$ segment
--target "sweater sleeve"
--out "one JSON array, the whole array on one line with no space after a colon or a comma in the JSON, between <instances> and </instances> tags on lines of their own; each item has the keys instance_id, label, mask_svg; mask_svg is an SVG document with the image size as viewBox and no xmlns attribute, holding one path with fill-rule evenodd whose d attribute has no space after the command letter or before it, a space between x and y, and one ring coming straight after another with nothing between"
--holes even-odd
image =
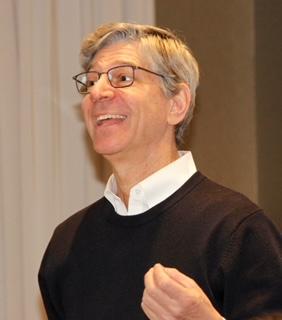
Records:
<instances>
[{"instance_id":1,"label":"sweater sleeve","mask_svg":"<svg viewBox=\"0 0 282 320\"><path fill-rule=\"evenodd\" d=\"M63 319L58 313L54 304L53 303L53 299L51 298L49 290L48 285L45 278L39 274L39 275L38 279L41 293L47 315L49 320L63 320Z\"/></svg>"},{"instance_id":2,"label":"sweater sleeve","mask_svg":"<svg viewBox=\"0 0 282 320\"><path fill-rule=\"evenodd\" d=\"M225 250L222 264L222 268L224 277L224 299L223 304L225 317L229 320L233 319L236 320L250 319L257 316L277 311L282 311L282 284L281 235L274 225L262 212L258 211L248 216L238 223L231 234Z\"/></svg>"},{"instance_id":3,"label":"sweater sleeve","mask_svg":"<svg viewBox=\"0 0 282 320\"><path fill-rule=\"evenodd\" d=\"M59 301L60 301L59 294L56 282L56 272L57 272L55 260L57 260L56 255L53 251L53 237L47 248L42 260L38 276L38 280L41 293L47 315L49 320L63 320L64 318Z\"/></svg>"},{"instance_id":4,"label":"sweater sleeve","mask_svg":"<svg viewBox=\"0 0 282 320\"><path fill-rule=\"evenodd\" d=\"M55 230L45 252L39 269L38 280L40 289L47 315L49 320L61 320L66 319L66 314L64 309L62 292L63 288L68 292L67 286L71 285L67 280L67 273L62 270L66 259L69 257L74 239L83 217L82 212L75 215L58 226ZM78 268L75 264L73 267ZM79 276L79 271L76 272Z\"/></svg>"}]
</instances>

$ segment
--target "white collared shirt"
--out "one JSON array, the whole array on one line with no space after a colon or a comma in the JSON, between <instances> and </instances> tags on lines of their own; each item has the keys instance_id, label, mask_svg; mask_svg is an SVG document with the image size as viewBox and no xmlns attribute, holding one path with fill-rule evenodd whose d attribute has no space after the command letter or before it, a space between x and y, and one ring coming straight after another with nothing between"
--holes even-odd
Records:
<instances>
[{"instance_id":1,"label":"white collared shirt","mask_svg":"<svg viewBox=\"0 0 282 320\"><path fill-rule=\"evenodd\" d=\"M197 171L192 155L191 151L179 151L179 158L151 175L134 186L130 191L128 206L127 208L121 199L116 195L117 191L117 186L115 176L111 175L107 183L104 193L104 195L108 201L112 204L116 212L120 215L128 216L140 214L148 210L161 202L170 196L177 190Z\"/></svg>"}]
</instances>

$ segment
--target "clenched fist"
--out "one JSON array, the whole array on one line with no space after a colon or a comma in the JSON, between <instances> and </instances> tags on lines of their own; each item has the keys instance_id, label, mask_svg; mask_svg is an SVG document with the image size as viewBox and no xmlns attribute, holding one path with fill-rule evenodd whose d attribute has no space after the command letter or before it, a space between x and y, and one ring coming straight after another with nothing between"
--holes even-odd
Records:
<instances>
[{"instance_id":1,"label":"clenched fist","mask_svg":"<svg viewBox=\"0 0 282 320\"><path fill-rule=\"evenodd\" d=\"M213 306L208 298L194 280L181 273L177 269L167 268L159 264L157 264L145 274L145 289L143 295L141 307L150 320L222 320L222 317Z\"/></svg>"}]
</instances>

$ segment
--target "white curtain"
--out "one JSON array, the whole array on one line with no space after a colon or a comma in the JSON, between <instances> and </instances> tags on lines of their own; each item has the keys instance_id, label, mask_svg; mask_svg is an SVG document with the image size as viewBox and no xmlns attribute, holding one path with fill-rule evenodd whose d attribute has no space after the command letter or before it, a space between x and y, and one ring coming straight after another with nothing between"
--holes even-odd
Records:
<instances>
[{"instance_id":1,"label":"white curtain","mask_svg":"<svg viewBox=\"0 0 282 320\"><path fill-rule=\"evenodd\" d=\"M154 23L154 0L0 0L0 43L1 47L0 72L1 81L0 98L0 320L33 320L45 318L37 282L37 274L42 255L56 225L74 212L99 198L103 192L106 168L101 158L92 154L90 145L86 135L79 108L80 100L71 77L80 71L78 55L80 44L83 36L102 23L112 21L130 21L146 23Z\"/></svg>"}]
</instances>

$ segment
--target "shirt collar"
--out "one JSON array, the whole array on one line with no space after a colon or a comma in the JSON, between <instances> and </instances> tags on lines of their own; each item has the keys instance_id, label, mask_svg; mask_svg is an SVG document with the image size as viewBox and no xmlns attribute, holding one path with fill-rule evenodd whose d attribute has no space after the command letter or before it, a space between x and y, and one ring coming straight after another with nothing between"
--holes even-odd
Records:
<instances>
[{"instance_id":1,"label":"shirt collar","mask_svg":"<svg viewBox=\"0 0 282 320\"><path fill-rule=\"evenodd\" d=\"M166 166L162 168L134 186L130 191L128 209L119 197L116 195L117 191L117 184L114 175L111 175L107 183L104 194L107 199L113 206L116 212L121 215L136 215L144 212L163 201L171 195L177 190L197 171L192 155L191 151L179 151L179 158Z\"/></svg>"}]
</instances>

